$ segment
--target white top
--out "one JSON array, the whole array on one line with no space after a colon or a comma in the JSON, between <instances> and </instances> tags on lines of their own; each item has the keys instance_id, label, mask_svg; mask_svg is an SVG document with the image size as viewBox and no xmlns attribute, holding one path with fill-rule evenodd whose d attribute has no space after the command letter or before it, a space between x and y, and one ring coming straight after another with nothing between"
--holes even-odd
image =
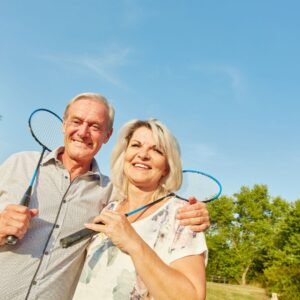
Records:
<instances>
[{"instance_id":1,"label":"white top","mask_svg":"<svg viewBox=\"0 0 300 300\"><path fill-rule=\"evenodd\" d=\"M120 250L112 244L111 240L103 234L99 234L94 239L89 247L88 253L75 294L73 299L79 300L108 299L120 300L131 299L140 299L146 296L148 293L147 289L136 272L130 256ZM176 198L172 198L152 214L142 219L131 224L136 231L143 239L160 257L167 265L180 258L191 255L196 255L205 252L207 257L207 248L204 234L191 231L188 227L182 226L176 218L176 212L178 208L183 206L186 202ZM113 202L108 205L107 209L115 210L117 203Z\"/></svg>"}]
</instances>

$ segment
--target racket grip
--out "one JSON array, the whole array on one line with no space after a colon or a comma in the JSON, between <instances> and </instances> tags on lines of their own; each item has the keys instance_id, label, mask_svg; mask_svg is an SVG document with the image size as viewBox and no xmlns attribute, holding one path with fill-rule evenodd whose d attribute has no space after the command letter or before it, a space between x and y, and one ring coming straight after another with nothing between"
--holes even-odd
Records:
<instances>
[{"instance_id":1,"label":"racket grip","mask_svg":"<svg viewBox=\"0 0 300 300\"><path fill-rule=\"evenodd\" d=\"M23 196L20 202L20 206L21 205L28 207L31 199L32 187L33 186L29 186ZM6 244L9 245L14 245L18 242L18 238L16 236L10 235L6 237Z\"/></svg>"},{"instance_id":2,"label":"racket grip","mask_svg":"<svg viewBox=\"0 0 300 300\"><path fill-rule=\"evenodd\" d=\"M11 236L7 236L6 239L6 244L9 245L14 245L18 242L18 238L16 236L10 235Z\"/></svg>"},{"instance_id":3,"label":"racket grip","mask_svg":"<svg viewBox=\"0 0 300 300\"><path fill-rule=\"evenodd\" d=\"M28 207L31 199L32 187L33 186L29 186L23 196L20 202L20 206L21 205Z\"/></svg>"},{"instance_id":4,"label":"racket grip","mask_svg":"<svg viewBox=\"0 0 300 300\"><path fill-rule=\"evenodd\" d=\"M62 248L67 248L85 239L89 238L98 233L98 232L95 231L87 228L85 228L72 234L64 238L60 239L60 244Z\"/></svg>"}]
</instances>

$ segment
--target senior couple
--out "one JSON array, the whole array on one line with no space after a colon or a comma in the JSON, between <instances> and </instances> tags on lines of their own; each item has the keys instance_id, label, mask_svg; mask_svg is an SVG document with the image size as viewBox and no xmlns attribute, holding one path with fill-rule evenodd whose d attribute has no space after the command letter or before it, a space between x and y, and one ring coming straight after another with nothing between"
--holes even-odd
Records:
<instances>
[{"instance_id":1,"label":"senior couple","mask_svg":"<svg viewBox=\"0 0 300 300\"><path fill-rule=\"evenodd\" d=\"M48 153L42 160L29 208L18 204L35 169L39 156L38 152L24 152L13 154L0 167L0 265L1 299L41 299L45 300L74 299L205 299L205 265L207 257L207 249L203 231L210 227L207 207L191 195L189 203L173 197L169 197L158 203L125 218L124 214L178 189L182 181L182 168L179 148L176 139L164 124L157 120L134 120L126 123L121 129L111 157L111 179L102 174L94 157L111 136L113 131L114 109L104 96L85 92L73 98L66 107L63 120L64 145ZM60 239L83 228L83 225L98 232L92 239L82 241L66 249L60 247ZM16 245L6 245L6 239L10 234L20 239Z\"/></svg>"}]
</instances>

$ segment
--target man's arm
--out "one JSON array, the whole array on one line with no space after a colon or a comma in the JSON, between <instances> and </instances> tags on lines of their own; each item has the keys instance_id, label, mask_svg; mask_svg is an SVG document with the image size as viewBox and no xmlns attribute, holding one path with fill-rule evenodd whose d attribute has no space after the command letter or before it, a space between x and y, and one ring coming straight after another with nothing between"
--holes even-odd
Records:
<instances>
[{"instance_id":1,"label":"man's arm","mask_svg":"<svg viewBox=\"0 0 300 300\"><path fill-rule=\"evenodd\" d=\"M26 233L29 227L31 219L38 214L38 209L30 209L24 206L11 204L5 207L0 213L0 247L6 243L6 237L10 235L15 235L18 239L22 239Z\"/></svg>"},{"instance_id":2,"label":"man's arm","mask_svg":"<svg viewBox=\"0 0 300 300\"><path fill-rule=\"evenodd\" d=\"M196 232L201 232L205 231L209 228L210 224L209 214L207 208L206 204L200 201L199 201L194 197L190 197L189 200L189 204L188 204L184 207L179 209L177 213L177 219L181 220L181 224L186 226L190 226L191 230L195 231Z\"/></svg>"}]
</instances>

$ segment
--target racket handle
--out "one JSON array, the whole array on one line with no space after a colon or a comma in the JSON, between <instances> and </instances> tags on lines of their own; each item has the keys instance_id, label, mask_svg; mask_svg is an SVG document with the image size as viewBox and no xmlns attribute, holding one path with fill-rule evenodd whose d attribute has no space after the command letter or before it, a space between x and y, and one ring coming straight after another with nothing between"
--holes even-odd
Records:
<instances>
[{"instance_id":1,"label":"racket handle","mask_svg":"<svg viewBox=\"0 0 300 300\"><path fill-rule=\"evenodd\" d=\"M28 207L31 199L32 187L33 186L29 186L23 196L20 202L20 206L21 205ZM18 242L18 238L16 236L10 235L6 237L6 244L9 245L14 245Z\"/></svg>"},{"instance_id":2,"label":"racket handle","mask_svg":"<svg viewBox=\"0 0 300 300\"><path fill-rule=\"evenodd\" d=\"M89 238L98 233L98 232L95 231L87 228L85 228L70 235L64 238L60 239L60 244L62 248L67 248L85 239Z\"/></svg>"},{"instance_id":3,"label":"racket handle","mask_svg":"<svg viewBox=\"0 0 300 300\"><path fill-rule=\"evenodd\" d=\"M23 196L20 202L20 206L21 205L28 207L31 199L32 187L33 186L29 186Z\"/></svg>"},{"instance_id":4,"label":"racket handle","mask_svg":"<svg viewBox=\"0 0 300 300\"><path fill-rule=\"evenodd\" d=\"M16 236L10 235L11 236L7 236L6 239L6 244L9 245L14 245L18 242L18 238Z\"/></svg>"}]
</instances>

